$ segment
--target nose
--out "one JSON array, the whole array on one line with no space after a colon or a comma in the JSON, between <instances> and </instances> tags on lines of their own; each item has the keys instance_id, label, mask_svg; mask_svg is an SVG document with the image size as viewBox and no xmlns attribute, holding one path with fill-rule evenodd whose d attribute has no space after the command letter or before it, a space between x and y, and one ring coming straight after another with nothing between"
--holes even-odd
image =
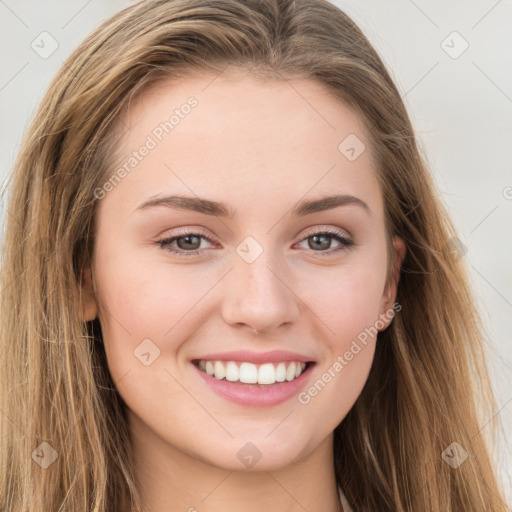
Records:
<instances>
[{"instance_id":1,"label":"nose","mask_svg":"<svg viewBox=\"0 0 512 512\"><path fill-rule=\"evenodd\" d=\"M224 320L230 325L238 329L243 328L262 334L270 332L281 327L288 327L298 321L300 313L300 300L293 290L293 283L289 282L289 273L285 271L283 265L279 265L263 252L254 262L248 263L242 259L235 262L235 268L231 271L227 281L223 303L222 312Z\"/></svg>"}]
</instances>

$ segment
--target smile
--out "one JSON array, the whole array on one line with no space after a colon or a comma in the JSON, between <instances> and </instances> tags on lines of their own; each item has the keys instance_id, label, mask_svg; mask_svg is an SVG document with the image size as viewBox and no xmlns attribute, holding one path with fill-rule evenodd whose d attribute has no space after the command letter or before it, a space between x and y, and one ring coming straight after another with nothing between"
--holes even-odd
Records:
<instances>
[{"instance_id":1,"label":"smile","mask_svg":"<svg viewBox=\"0 0 512 512\"><path fill-rule=\"evenodd\" d=\"M239 382L249 384L272 385L276 383L287 381L291 382L300 376L306 368L306 363L297 361L270 362L262 364L256 364L249 362L210 360L198 360L197 367L202 371L218 380L225 380L231 382Z\"/></svg>"}]
</instances>

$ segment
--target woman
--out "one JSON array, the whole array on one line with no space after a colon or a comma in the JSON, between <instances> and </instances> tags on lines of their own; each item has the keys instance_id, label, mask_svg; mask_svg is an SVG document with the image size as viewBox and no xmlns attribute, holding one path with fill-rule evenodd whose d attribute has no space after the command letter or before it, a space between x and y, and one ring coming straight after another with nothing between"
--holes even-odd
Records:
<instances>
[{"instance_id":1,"label":"woman","mask_svg":"<svg viewBox=\"0 0 512 512\"><path fill-rule=\"evenodd\" d=\"M417 149L413 130L398 92L377 53L346 14L323 0L249 2L186 0L138 2L109 19L71 55L48 90L30 128L13 171L8 222L3 245L1 312L2 387L0 507L4 510L142 511L207 510L500 511L506 509L480 427L495 408L482 350L482 329L462 264L452 250L455 233Z\"/></svg>"}]
</instances>

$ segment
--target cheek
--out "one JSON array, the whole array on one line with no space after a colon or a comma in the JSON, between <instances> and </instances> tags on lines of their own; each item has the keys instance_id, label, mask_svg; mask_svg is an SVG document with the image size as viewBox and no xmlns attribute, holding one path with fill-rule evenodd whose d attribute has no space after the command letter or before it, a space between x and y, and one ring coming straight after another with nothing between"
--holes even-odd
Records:
<instances>
[{"instance_id":1,"label":"cheek","mask_svg":"<svg viewBox=\"0 0 512 512\"><path fill-rule=\"evenodd\" d=\"M327 273L317 275L314 284L301 292L307 303L320 319L327 349L326 357L317 370L316 379L309 388L304 390L299 402L305 405L309 404L318 411L327 410L331 407L338 412L338 419L346 415L357 399L365 384L372 365L375 349L379 311L385 274L385 261L374 261L372 266L362 258L355 264L342 266ZM336 416L332 416L334 421L332 427L336 426Z\"/></svg>"},{"instance_id":2,"label":"cheek","mask_svg":"<svg viewBox=\"0 0 512 512\"><path fill-rule=\"evenodd\" d=\"M333 430L350 410L359 396L367 380L373 361L375 351L377 331L376 326L381 296L380 284L381 278L368 273L366 269L353 266L346 268L327 279L317 282L314 293L310 292L308 300L313 309L321 317L326 348L325 357L316 369L315 379L298 396L299 403L309 411L312 420L322 414L327 427Z\"/></svg>"},{"instance_id":3,"label":"cheek","mask_svg":"<svg viewBox=\"0 0 512 512\"><path fill-rule=\"evenodd\" d=\"M183 340L189 335L182 331L187 322L179 323L181 319L199 298L194 298L192 303L183 296L186 292L190 295L197 295L180 272L162 271L162 266L148 264L142 259L132 259L120 253L116 257L112 255L103 259L97 258L101 263L96 268L97 290L102 306L99 315L109 371L118 391L130 409L147 418L157 418L166 425L172 422L172 411L167 404L176 403L186 404L184 409L193 411L197 406L173 379L174 372L172 360Z\"/></svg>"},{"instance_id":4,"label":"cheek","mask_svg":"<svg viewBox=\"0 0 512 512\"><path fill-rule=\"evenodd\" d=\"M178 298L170 300L169 294L162 296L162 291L156 288L154 283L158 282L163 290L165 285L160 281L155 281L154 269L142 260L130 257L130 253L122 250L114 251L115 242L110 246L104 243L95 256L95 279L97 296L100 306L98 313L110 370L115 380L121 378L127 371L131 371L141 365L141 361L137 359L137 349L144 341L154 359L161 347L162 332L167 331L173 324L172 314L176 307L172 300L178 301ZM162 315L164 305L168 314ZM151 340L153 346L145 340Z\"/></svg>"},{"instance_id":5,"label":"cheek","mask_svg":"<svg viewBox=\"0 0 512 512\"><path fill-rule=\"evenodd\" d=\"M181 346L193 335L197 328L211 312L212 305L207 293L213 289L225 271L215 272L208 268L190 264L166 264L161 255L155 252L155 257L140 257L135 250L113 251L114 243L108 248L106 244L97 253L95 269L96 290L102 305L99 315L110 370L115 382L128 372L139 371L142 362L138 356L149 353L145 358L154 361L149 368L172 366Z\"/></svg>"},{"instance_id":6,"label":"cheek","mask_svg":"<svg viewBox=\"0 0 512 512\"><path fill-rule=\"evenodd\" d=\"M367 328L374 325L378 318L382 295L384 279L384 268L368 267L361 262L355 265L346 265L323 274L318 274L312 282L307 282L308 288L304 288L301 297L307 297L306 301L326 326L326 333L336 346L341 349L345 344Z\"/></svg>"},{"instance_id":7,"label":"cheek","mask_svg":"<svg viewBox=\"0 0 512 512\"><path fill-rule=\"evenodd\" d=\"M157 261L153 258L137 257L138 252L128 248L126 252L98 254L97 259L99 263L96 270L97 290L102 302L110 314L103 312L106 322L110 323L114 319L129 332L160 338L173 326L186 311L189 301L199 296L204 280L198 279L198 271L193 271L191 266L184 265L180 267L162 264L162 260Z\"/></svg>"}]
</instances>

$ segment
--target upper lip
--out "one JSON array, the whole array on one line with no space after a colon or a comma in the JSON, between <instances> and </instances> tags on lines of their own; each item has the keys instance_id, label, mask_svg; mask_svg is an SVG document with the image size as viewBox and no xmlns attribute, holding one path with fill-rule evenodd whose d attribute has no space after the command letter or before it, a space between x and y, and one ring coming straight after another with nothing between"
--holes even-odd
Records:
<instances>
[{"instance_id":1,"label":"upper lip","mask_svg":"<svg viewBox=\"0 0 512 512\"><path fill-rule=\"evenodd\" d=\"M234 351L214 353L209 353L195 359L196 360L225 361L248 362L256 364L260 364L270 362L282 362L286 361L305 362L313 362L313 358L293 352L282 350L278 350L263 352L256 352L252 351L238 350L239 351Z\"/></svg>"}]
</instances>

